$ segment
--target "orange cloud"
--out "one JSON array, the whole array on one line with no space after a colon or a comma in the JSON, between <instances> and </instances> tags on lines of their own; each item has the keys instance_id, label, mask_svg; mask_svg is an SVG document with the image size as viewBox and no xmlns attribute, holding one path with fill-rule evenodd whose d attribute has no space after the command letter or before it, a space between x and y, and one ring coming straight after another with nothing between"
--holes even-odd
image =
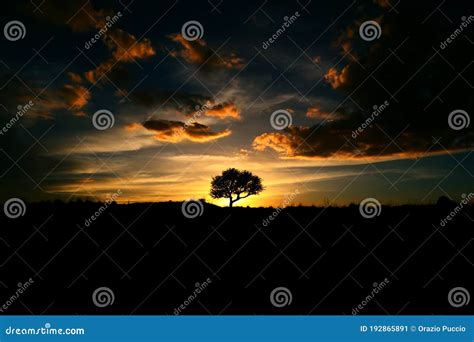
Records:
<instances>
[{"instance_id":1,"label":"orange cloud","mask_svg":"<svg viewBox=\"0 0 474 342\"><path fill-rule=\"evenodd\" d=\"M146 38L139 42L134 35L120 29L111 30L105 38L110 49L115 51L113 55L115 60L123 62L131 62L137 59L145 59L154 56L156 53L154 49L151 45L150 40Z\"/></svg>"},{"instance_id":2,"label":"orange cloud","mask_svg":"<svg viewBox=\"0 0 474 342\"><path fill-rule=\"evenodd\" d=\"M227 129L220 132L214 132L207 126L198 123L186 124L179 121L157 120L149 120L143 123L143 127L155 133L155 139L168 142L177 143L186 140L202 143L222 138L230 135L231 131Z\"/></svg>"},{"instance_id":3,"label":"orange cloud","mask_svg":"<svg viewBox=\"0 0 474 342\"><path fill-rule=\"evenodd\" d=\"M84 73L84 77L91 83L95 83L102 79L112 68L114 64L114 60L109 60L107 61L102 63L98 65L95 69L88 71Z\"/></svg>"},{"instance_id":4,"label":"orange cloud","mask_svg":"<svg viewBox=\"0 0 474 342\"><path fill-rule=\"evenodd\" d=\"M81 109L87 104L90 99L91 95L88 89L82 86L76 86L67 84L60 90L59 94L72 109Z\"/></svg>"},{"instance_id":5,"label":"orange cloud","mask_svg":"<svg viewBox=\"0 0 474 342\"><path fill-rule=\"evenodd\" d=\"M125 130L130 131L135 131L140 129L143 128L143 125L138 123L130 123L125 126Z\"/></svg>"},{"instance_id":6,"label":"orange cloud","mask_svg":"<svg viewBox=\"0 0 474 342\"><path fill-rule=\"evenodd\" d=\"M42 92L41 96L34 101L34 105L28 115L30 117L46 119L53 119L55 111L63 110L70 111L76 116L82 116L86 114L81 110L90 102L91 95L88 89L79 85L66 84L63 86L57 89L52 88L45 90L36 89L38 93ZM11 96L18 102L28 102L31 98L21 93Z\"/></svg>"},{"instance_id":7,"label":"orange cloud","mask_svg":"<svg viewBox=\"0 0 474 342\"><path fill-rule=\"evenodd\" d=\"M290 157L297 155L296 151L299 145L303 144L303 140L297 135L288 134L280 133L265 133L256 137L254 140L252 145L255 150L259 151L263 151L268 148L272 149L281 155Z\"/></svg>"},{"instance_id":8,"label":"orange cloud","mask_svg":"<svg viewBox=\"0 0 474 342\"><path fill-rule=\"evenodd\" d=\"M204 40L200 39L193 41L189 41L183 38L181 34L176 34L168 35L171 40L181 45L182 49L173 51L170 56L177 57L181 57L189 63L193 64L204 65L208 67L214 67L231 69L234 68L239 68L243 67L243 59L239 58L234 53L229 56L217 55L209 48Z\"/></svg>"},{"instance_id":9,"label":"orange cloud","mask_svg":"<svg viewBox=\"0 0 474 342\"><path fill-rule=\"evenodd\" d=\"M119 29L109 30L104 36L103 39L107 46L112 52L112 56L104 62L98 65L95 69L85 72L84 76L89 82L94 83L98 82L100 80L108 73L119 63L129 63L138 59L145 59L153 56L157 53L152 46L150 40L146 38L139 42L134 35Z\"/></svg>"},{"instance_id":10,"label":"orange cloud","mask_svg":"<svg viewBox=\"0 0 474 342\"><path fill-rule=\"evenodd\" d=\"M40 117L47 118L52 118L52 111L59 110L73 110L75 115L80 116L83 114L80 110L86 106L91 97L89 90L83 86L67 84L58 89L47 90L42 97L40 102L35 106L34 110Z\"/></svg>"},{"instance_id":11,"label":"orange cloud","mask_svg":"<svg viewBox=\"0 0 474 342\"><path fill-rule=\"evenodd\" d=\"M241 118L240 115L240 111L238 107L233 102L229 101L215 105L206 111L205 114L207 116L220 118L224 118L229 117L237 120Z\"/></svg>"},{"instance_id":12,"label":"orange cloud","mask_svg":"<svg viewBox=\"0 0 474 342\"><path fill-rule=\"evenodd\" d=\"M319 105L317 106L313 106L308 108L306 114L307 117L326 121L338 120L342 118L342 114L335 112L329 112L323 111Z\"/></svg>"},{"instance_id":13,"label":"orange cloud","mask_svg":"<svg viewBox=\"0 0 474 342\"><path fill-rule=\"evenodd\" d=\"M82 83L82 77L78 74L72 72L68 72L67 75L69 78L71 82L76 83Z\"/></svg>"},{"instance_id":14,"label":"orange cloud","mask_svg":"<svg viewBox=\"0 0 474 342\"><path fill-rule=\"evenodd\" d=\"M324 76L325 81L329 83L333 89L336 89L344 85L348 80L348 71L349 65L347 65L339 72L334 68L330 68L326 74Z\"/></svg>"}]
</instances>

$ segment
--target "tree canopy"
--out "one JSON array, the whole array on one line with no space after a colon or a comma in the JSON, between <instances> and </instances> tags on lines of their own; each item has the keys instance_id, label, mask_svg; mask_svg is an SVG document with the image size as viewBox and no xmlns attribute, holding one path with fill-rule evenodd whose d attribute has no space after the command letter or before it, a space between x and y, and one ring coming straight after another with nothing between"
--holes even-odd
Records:
<instances>
[{"instance_id":1,"label":"tree canopy","mask_svg":"<svg viewBox=\"0 0 474 342\"><path fill-rule=\"evenodd\" d=\"M253 174L249 171L245 170L242 171L234 168L229 168L220 175L213 177L211 184L211 188L210 195L214 198L229 198L229 206L232 207L235 202L239 200L259 193L264 190L261 178Z\"/></svg>"}]
</instances>

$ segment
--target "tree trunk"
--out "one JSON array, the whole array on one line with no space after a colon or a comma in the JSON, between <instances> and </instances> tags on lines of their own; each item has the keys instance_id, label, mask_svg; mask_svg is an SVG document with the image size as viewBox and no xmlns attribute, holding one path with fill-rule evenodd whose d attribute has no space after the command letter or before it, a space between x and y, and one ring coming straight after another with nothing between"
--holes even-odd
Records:
<instances>
[{"instance_id":1,"label":"tree trunk","mask_svg":"<svg viewBox=\"0 0 474 342\"><path fill-rule=\"evenodd\" d=\"M229 198L229 207L232 208L233 204L232 198Z\"/></svg>"}]
</instances>

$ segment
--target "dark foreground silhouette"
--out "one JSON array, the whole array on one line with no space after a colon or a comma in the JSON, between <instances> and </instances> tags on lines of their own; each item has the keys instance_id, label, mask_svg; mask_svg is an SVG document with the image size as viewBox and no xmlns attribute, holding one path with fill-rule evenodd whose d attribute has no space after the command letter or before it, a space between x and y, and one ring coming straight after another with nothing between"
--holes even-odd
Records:
<instances>
[{"instance_id":1,"label":"dark foreground silhouette","mask_svg":"<svg viewBox=\"0 0 474 342\"><path fill-rule=\"evenodd\" d=\"M382 207L380 215L370 219L362 217L356 205L340 208L294 207L284 209L260 208L222 208L204 203L202 215L189 219L182 214L181 203L147 203L123 205L112 204L104 210L101 203L29 203L24 216L16 219L1 216L0 249L0 306L3 314L288 314L472 314L472 304L456 307L451 305L448 295L453 288L463 287L472 293L472 245L474 209L467 206L442 225L441 221L455 209L456 204L445 199L432 206L416 206ZM110 288L111 293L93 296L94 291L102 287ZM99 217L93 221L89 218L97 212Z\"/></svg>"}]
</instances>

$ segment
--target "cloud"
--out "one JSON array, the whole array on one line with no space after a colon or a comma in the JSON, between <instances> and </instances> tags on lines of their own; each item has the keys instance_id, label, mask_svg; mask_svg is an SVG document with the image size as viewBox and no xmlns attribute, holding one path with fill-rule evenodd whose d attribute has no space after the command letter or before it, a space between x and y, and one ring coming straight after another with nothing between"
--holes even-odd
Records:
<instances>
[{"instance_id":1,"label":"cloud","mask_svg":"<svg viewBox=\"0 0 474 342\"><path fill-rule=\"evenodd\" d=\"M141 89L136 91L129 95L129 97L134 105L136 105L150 109L154 109L156 107L170 107L179 111L186 115L191 115L204 105L211 101L211 97L193 93L179 92L172 92L167 90L154 88L150 88L146 89Z\"/></svg>"},{"instance_id":2,"label":"cloud","mask_svg":"<svg viewBox=\"0 0 474 342\"><path fill-rule=\"evenodd\" d=\"M173 92L161 89L144 89L135 91L129 97L134 105L138 105L150 109L161 109L170 108L186 116L195 116L193 115L212 117L222 119L232 119L237 120L241 119L241 112L236 103L232 100L226 100L219 103L212 97L199 94L182 92Z\"/></svg>"},{"instance_id":3,"label":"cloud","mask_svg":"<svg viewBox=\"0 0 474 342\"><path fill-rule=\"evenodd\" d=\"M221 118L226 118L228 117L234 119L240 119L240 110L236 105L235 103L231 101L226 101L228 102L224 102L216 104L210 107L209 109L205 111L205 115L207 116Z\"/></svg>"},{"instance_id":4,"label":"cloud","mask_svg":"<svg viewBox=\"0 0 474 342\"><path fill-rule=\"evenodd\" d=\"M96 68L84 73L84 77L91 83L95 83L103 79L103 77L117 67L119 63L129 63L137 60L150 58L156 54L156 52L152 46L150 40L145 38L138 42L137 38L134 35L120 29L113 29L108 31L103 37L105 44L112 53L111 57L97 66Z\"/></svg>"},{"instance_id":5,"label":"cloud","mask_svg":"<svg viewBox=\"0 0 474 342\"><path fill-rule=\"evenodd\" d=\"M175 50L171 52L171 56L176 57L180 57L191 64L196 64L208 69L213 68L220 68L231 69L236 68L238 69L243 67L243 59L233 54L229 56L225 56L221 54L217 54L210 48L209 48L204 40L200 39L193 41L189 41L183 38L181 34L176 34L178 33L167 36L173 41L177 43L181 46L181 50Z\"/></svg>"},{"instance_id":6,"label":"cloud","mask_svg":"<svg viewBox=\"0 0 474 342\"><path fill-rule=\"evenodd\" d=\"M306 117L319 120L326 121L338 120L342 118L343 116L341 113L337 112L328 112L323 110L319 104L307 108Z\"/></svg>"},{"instance_id":7,"label":"cloud","mask_svg":"<svg viewBox=\"0 0 474 342\"><path fill-rule=\"evenodd\" d=\"M130 123L125 126L125 129L128 131L136 131L143 128L143 125L138 123Z\"/></svg>"},{"instance_id":8,"label":"cloud","mask_svg":"<svg viewBox=\"0 0 474 342\"><path fill-rule=\"evenodd\" d=\"M75 116L82 116L86 115L81 111L89 102L92 95L88 89L80 85L66 84L61 87L56 89L49 89L45 91L39 99L34 101L35 105L31 111L33 114L44 119L52 119L55 111L62 110L72 111Z\"/></svg>"},{"instance_id":9,"label":"cloud","mask_svg":"<svg viewBox=\"0 0 474 342\"><path fill-rule=\"evenodd\" d=\"M189 124L183 123L185 122L164 120L148 120L143 123L143 127L155 133L154 137L158 140L176 143L186 140L197 142L207 142L225 137L230 135L231 131L227 129L220 132L212 132L209 127L196 122Z\"/></svg>"},{"instance_id":10,"label":"cloud","mask_svg":"<svg viewBox=\"0 0 474 342\"><path fill-rule=\"evenodd\" d=\"M471 125L458 130L452 129L448 123L449 114L454 110L473 108L472 85L466 82L474 77L474 69L469 67L471 61L465 52L471 44L462 39L435 53L432 46L439 46L449 35L449 30L432 19L420 26L421 8L406 7L400 3L397 8L401 15L389 11L381 17L373 17L381 26L380 37L370 42L363 40L358 33L358 27L364 20L354 20L344 35L343 41L349 41L354 52L346 58L346 65L341 68L333 67L328 70L324 78L341 101L334 111L342 115L338 120L307 126L293 126L281 132L269 132L254 137L253 148L258 151L270 149L287 158L329 158L354 159L412 158L427 155L473 150L474 142L474 131ZM308 110L307 116L325 118L325 114L318 105ZM385 103L390 103L383 111L373 110ZM447 61L455 70L462 71L457 79Z\"/></svg>"},{"instance_id":11,"label":"cloud","mask_svg":"<svg viewBox=\"0 0 474 342\"><path fill-rule=\"evenodd\" d=\"M351 51L353 46L352 42L355 36L356 28L357 23L354 23L341 32L339 36L337 38L332 44L332 46L337 48L341 48L343 54L347 54Z\"/></svg>"},{"instance_id":12,"label":"cloud","mask_svg":"<svg viewBox=\"0 0 474 342\"><path fill-rule=\"evenodd\" d=\"M292 157L296 155L296 149L303 141L298 135L294 134L272 133L265 133L261 135L256 137L253 142L253 148L258 151L263 151L268 148L272 149L283 156Z\"/></svg>"},{"instance_id":13,"label":"cloud","mask_svg":"<svg viewBox=\"0 0 474 342\"><path fill-rule=\"evenodd\" d=\"M63 0L51 0L49 1L43 1L39 6L41 7L41 11L34 11L34 16L40 21L56 25L66 25L76 32L82 32L101 27L104 25L107 16L113 14L111 10L96 9L93 7L91 1L77 0L61 1Z\"/></svg>"},{"instance_id":14,"label":"cloud","mask_svg":"<svg viewBox=\"0 0 474 342\"><path fill-rule=\"evenodd\" d=\"M89 91L86 87L81 86L66 84L59 90L57 95L63 100L64 104L72 109L80 109L84 107L89 101L91 96Z\"/></svg>"},{"instance_id":15,"label":"cloud","mask_svg":"<svg viewBox=\"0 0 474 342\"><path fill-rule=\"evenodd\" d=\"M149 39L145 38L139 42L134 35L120 29L113 29L105 37L106 43L110 49L114 51L113 56L116 61L127 62L131 62L137 59L145 59L154 56L156 53Z\"/></svg>"},{"instance_id":16,"label":"cloud","mask_svg":"<svg viewBox=\"0 0 474 342\"><path fill-rule=\"evenodd\" d=\"M347 77L348 71L349 66L347 64L340 72L335 68L330 68L324 76L325 81L329 83L333 89L336 89L342 86L348 81Z\"/></svg>"}]
</instances>

